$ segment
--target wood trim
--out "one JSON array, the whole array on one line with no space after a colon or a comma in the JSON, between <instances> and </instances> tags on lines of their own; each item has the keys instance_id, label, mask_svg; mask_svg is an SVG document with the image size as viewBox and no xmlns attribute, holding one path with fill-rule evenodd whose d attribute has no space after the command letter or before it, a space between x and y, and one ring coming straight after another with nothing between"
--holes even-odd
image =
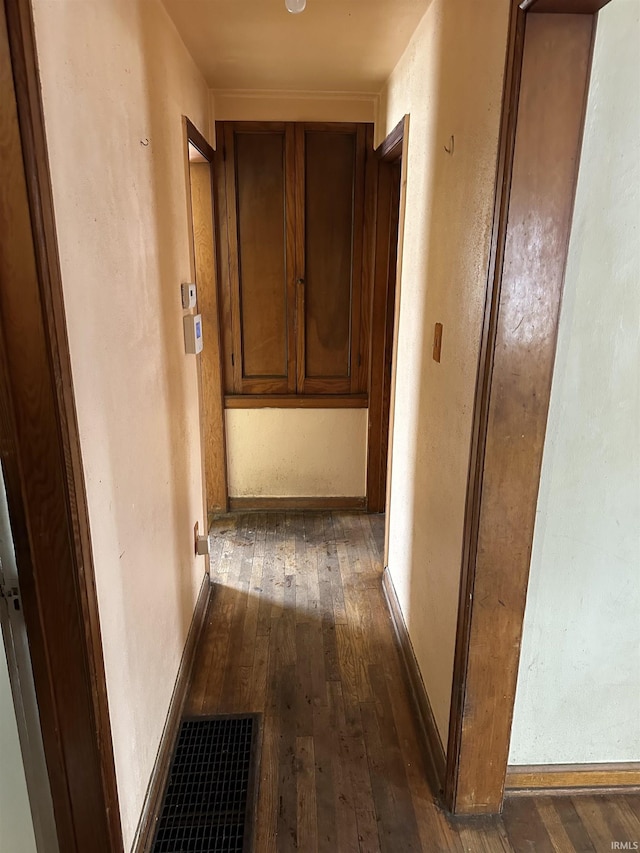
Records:
<instances>
[{"instance_id":1,"label":"wood trim","mask_svg":"<svg viewBox=\"0 0 640 853\"><path fill-rule=\"evenodd\" d=\"M594 15L612 0L524 0L520 4L521 9L529 13L549 13L572 14L583 14Z\"/></svg>"},{"instance_id":2,"label":"wood trim","mask_svg":"<svg viewBox=\"0 0 640 853\"><path fill-rule=\"evenodd\" d=\"M587 93L594 26L594 17L536 15L527 17L522 41L522 13L516 6L510 41L510 60L501 134L499 178L491 255L489 298L486 307L475 407L449 741L446 805L457 814L498 813L501 809L511 727L538 488L562 288ZM516 243L543 222L535 253ZM530 320L512 327L513 312ZM535 290L536 305L533 313L529 296ZM544 86L548 74L555 86Z\"/></svg>"},{"instance_id":3,"label":"wood trim","mask_svg":"<svg viewBox=\"0 0 640 853\"><path fill-rule=\"evenodd\" d=\"M463 538L462 571L461 575L447 755L447 776L445 784L445 802L450 811L455 811L457 778L460 767L460 750L466 686L466 664L469 652L469 638L474 576L473 560L477 545L478 519L480 514L483 455L487 429L488 403L495 342L496 324L511 178L524 39L525 16L516 3L512 3L506 59L496 179L495 199L486 296L475 393Z\"/></svg>"},{"instance_id":4,"label":"wood trim","mask_svg":"<svg viewBox=\"0 0 640 853\"><path fill-rule=\"evenodd\" d=\"M89 523L73 390L46 139L30 0L4 0L0 24L2 131L0 227L0 364L0 447L43 738L60 850L76 853L87 850L110 853L123 850Z\"/></svg>"},{"instance_id":5,"label":"wood trim","mask_svg":"<svg viewBox=\"0 0 640 853\"><path fill-rule=\"evenodd\" d=\"M380 159L387 161L393 161L398 159L402 156L405 132L405 128L407 116L404 116L392 130L378 147L376 151Z\"/></svg>"},{"instance_id":6,"label":"wood trim","mask_svg":"<svg viewBox=\"0 0 640 853\"><path fill-rule=\"evenodd\" d=\"M203 135L188 117L184 116L183 118L186 128L187 140L192 143L211 165L215 158L215 151Z\"/></svg>"},{"instance_id":7,"label":"wood trim","mask_svg":"<svg viewBox=\"0 0 640 853\"><path fill-rule=\"evenodd\" d=\"M287 321L287 389L289 394L296 393L297 383L296 375L298 367L298 357L296 331L298 322L297 287L297 278L299 265L297 255L298 248L296 244L297 188L298 181L296 172L297 162L295 127L292 123L287 123L285 130L285 210L286 244L285 251L286 255Z\"/></svg>"},{"instance_id":8,"label":"wood trim","mask_svg":"<svg viewBox=\"0 0 640 853\"><path fill-rule=\"evenodd\" d=\"M227 220L228 252L228 271L230 295L232 342L232 362L233 392L242 393L242 358L240 301L239 297L240 289L239 250L237 236L238 232L234 127L232 123L224 123L223 128L224 137L223 148L223 159L225 170L225 191Z\"/></svg>"},{"instance_id":9,"label":"wood trim","mask_svg":"<svg viewBox=\"0 0 640 853\"><path fill-rule=\"evenodd\" d=\"M305 130L316 131L342 132L346 134L354 134L363 123L361 122L347 122L307 121L295 122L301 125Z\"/></svg>"},{"instance_id":10,"label":"wood trim","mask_svg":"<svg viewBox=\"0 0 640 853\"><path fill-rule=\"evenodd\" d=\"M350 384L350 393L359 393L367 388L361 382L363 355L363 339L362 306L363 286L363 265L365 248L364 235L366 173L367 161L367 142L373 138L369 136L369 127L359 123L356 130L355 142L352 241L351 291L350 306L351 318L350 325L351 341L349 362Z\"/></svg>"},{"instance_id":11,"label":"wood trim","mask_svg":"<svg viewBox=\"0 0 640 853\"><path fill-rule=\"evenodd\" d=\"M365 131L365 166L364 189L364 208L360 305L360 331L358 343L358 363L357 367L358 379L357 390L364 391L369 388L370 363L372 344L372 318L376 244L377 193L379 163L373 148L374 136L374 125L367 125Z\"/></svg>"},{"instance_id":12,"label":"wood trim","mask_svg":"<svg viewBox=\"0 0 640 853\"><path fill-rule=\"evenodd\" d=\"M265 133L272 133L274 132L285 133L288 123L284 121L263 121L228 120L215 123L219 126L224 126L238 129L243 132L254 133L264 132Z\"/></svg>"},{"instance_id":13,"label":"wood trim","mask_svg":"<svg viewBox=\"0 0 640 853\"><path fill-rule=\"evenodd\" d=\"M605 791L625 789L640 790L640 762L621 762L617 763L539 765L511 765L507 767L505 790L509 795L539 793L568 793L572 795L579 793L591 794Z\"/></svg>"},{"instance_id":14,"label":"wood trim","mask_svg":"<svg viewBox=\"0 0 640 853\"><path fill-rule=\"evenodd\" d=\"M384 512L386 500L386 486L390 448L391 393L396 302L395 297L400 249L400 221L404 216L404 195L402 191L403 174L406 181L406 165L397 166L404 156L406 115L377 150L376 159L379 163L376 193L375 250L371 304L371 327L369 361L369 389L370 405L368 429L367 462L367 506L369 512ZM388 153L381 158L380 152L383 146Z\"/></svg>"},{"instance_id":15,"label":"wood trim","mask_svg":"<svg viewBox=\"0 0 640 853\"><path fill-rule=\"evenodd\" d=\"M201 446L204 492L206 515L227 510L228 480L224 410L223 365L223 349L220 314L221 306L219 280L218 248L216 238L217 229L215 200L216 196L214 173L215 152L190 120L184 116L188 210L188 222L193 281L197 283L197 305L203 319L205 345L202 353L197 359L201 430ZM188 154L189 142L196 147L208 162L194 165L195 169L208 168L211 197L210 230L202 224L200 239L194 228L192 188L195 176L204 181L194 169L193 176ZM199 275L199 260L205 269L205 276Z\"/></svg>"},{"instance_id":16,"label":"wood trim","mask_svg":"<svg viewBox=\"0 0 640 853\"><path fill-rule=\"evenodd\" d=\"M385 504L385 520L384 565L388 566L389 556L390 514L393 455L392 452L395 411L398 341L399 331L402 278L404 234L405 226L410 118L409 113L404 115L403 143L401 161L400 198L399 211L397 260L396 269L396 282L392 340L391 375L389 390L389 412L387 464Z\"/></svg>"},{"instance_id":17,"label":"wood trim","mask_svg":"<svg viewBox=\"0 0 640 853\"><path fill-rule=\"evenodd\" d=\"M357 511L364 510L366 498L358 496L354 497L332 496L328 497L229 497L229 508L231 512L259 511L306 510L334 510Z\"/></svg>"},{"instance_id":18,"label":"wood trim","mask_svg":"<svg viewBox=\"0 0 640 853\"><path fill-rule=\"evenodd\" d=\"M220 286L220 317L222 348L223 376L222 376L224 392L231 393L235 391L234 362L233 354L234 344L234 326L231 294L233 277L232 267L235 263L230 254L228 203L226 186L225 139L225 124L218 122L215 126L216 135L219 142L214 161L214 171L216 223L216 243L217 273Z\"/></svg>"},{"instance_id":19,"label":"wood trim","mask_svg":"<svg viewBox=\"0 0 640 853\"><path fill-rule=\"evenodd\" d=\"M442 793L444 784L446 760L443 746L430 703L396 593L388 568L385 568L382 578L382 586L390 615L402 664L403 673L414 709L430 783L433 791Z\"/></svg>"},{"instance_id":20,"label":"wood trim","mask_svg":"<svg viewBox=\"0 0 640 853\"><path fill-rule=\"evenodd\" d=\"M385 364L386 343L385 336L391 254L391 230L393 226L392 206L393 202L393 169L388 163L380 164L378 175L376 223L376 254L374 268L374 283L371 308L372 318L371 322L372 330L369 358L369 391L370 405L368 419L367 458L367 508L369 512L384 512L384 486L381 482L383 462L383 454L387 454L387 447L382 447Z\"/></svg>"},{"instance_id":21,"label":"wood trim","mask_svg":"<svg viewBox=\"0 0 640 853\"><path fill-rule=\"evenodd\" d=\"M225 408L230 409L263 408L368 408L368 394L358 394L356 395L227 395L224 399Z\"/></svg>"},{"instance_id":22,"label":"wood trim","mask_svg":"<svg viewBox=\"0 0 640 853\"><path fill-rule=\"evenodd\" d=\"M141 816L132 846L133 853L148 853L151 847L155 830L161 807L175 742L182 717L185 700L190 686L197 646L206 620L210 601L214 589L207 571L204 576L196 603L182 655L159 746L143 805Z\"/></svg>"},{"instance_id":23,"label":"wood trim","mask_svg":"<svg viewBox=\"0 0 640 853\"><path fill-rule=\"evenodd\" d=\"M294 332L296 363L295 388L299 395L304 392L306 368L306 309L305 305L306 247L305 235L306 223L305 203L306 185L305 140L305 124L296 123L294 130L295 166L294 164L295 184L294 217L293 225L295 252L295 286Z\"/></svg>"}]
</instances>

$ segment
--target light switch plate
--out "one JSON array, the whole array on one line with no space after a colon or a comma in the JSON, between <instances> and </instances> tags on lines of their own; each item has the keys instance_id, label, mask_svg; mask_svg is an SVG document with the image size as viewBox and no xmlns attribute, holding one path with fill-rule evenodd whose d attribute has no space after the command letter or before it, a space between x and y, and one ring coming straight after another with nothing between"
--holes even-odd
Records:
<instances>
[{"instance_id":1,"label":"light switch plate","mask_svg":"<svg viewBox=\"0 0 640 853\"><path fill-rule=\"evenodd\" d=\"M181 286L182 307L186 310L196 307L196 285L193 283L183 283Z\"/></svg>"},{"instance_id":2,"label":"light switch plate","mask_svg":"<svg viewBox=\"0 0 640 853\"><path fill-rule=\"evenodd\" d=\"M207 536L201 535L197 537L196 544L196 552L198 556L205 556L209 554L209 541Z\"/></svg>"}]
</instances>

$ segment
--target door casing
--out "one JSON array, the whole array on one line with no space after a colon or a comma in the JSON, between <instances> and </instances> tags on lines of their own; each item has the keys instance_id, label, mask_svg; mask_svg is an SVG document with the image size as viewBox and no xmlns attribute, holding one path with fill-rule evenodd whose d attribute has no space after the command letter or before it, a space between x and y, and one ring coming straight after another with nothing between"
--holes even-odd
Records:
<instances>
[{"instance_id":1,"label":"door casing","mask_svg":"<svg viewBox=\"0 0 640 853\"><path fill-rule=\"evenodd\" d=\"M0 16L0 119L3 150L0 159L0 340L0 450L43 741L60 850L71 853L119 853L123 848L88 516L71 373L31 5L29 0L3 0Z\"/></svg>"},{"instance_id":2,"label":"door casing","mask_svg":"<svg viewBox=\"0 0 640 853\"><path fill-rule=\"evenodd\" d=\"M463 543L462 565L444 796L447 809L456 814L498 814L502 807L543 448L570 227L580 154L597 13L609 0L526 0L512 3L502 108L492 237L474 407ZM548 215L546 242L536 248L536 264L529 264L532 249L520 252L521 268L506 265L518 225L523 223L523 207L530 222ZM543 316L548 330L532 347L526 337L532 333L525 322L517 329L507 328L507 318L527 309L526 291L542 280L547 282L535 315ZM536 141L536 118L545 122L563 144L552 147ZM541 43L548 35L555 46L554 61L536 61L543 51ZM533 193L529 175L557 175L558 180L541 181ZM545 86L559 95L548 99L539 96ZM540 33L540 21L544 18L545 34ZM541 111L532 121L532 109ZM509 438L518 435L517 447ZM548 163L550 149L556 154Z\"/></svg>"}]
</instances>

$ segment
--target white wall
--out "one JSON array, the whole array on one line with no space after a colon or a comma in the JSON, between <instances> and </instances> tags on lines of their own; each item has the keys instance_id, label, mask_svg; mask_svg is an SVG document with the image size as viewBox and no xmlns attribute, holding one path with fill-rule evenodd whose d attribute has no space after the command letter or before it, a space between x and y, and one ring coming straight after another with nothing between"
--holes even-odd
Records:
<instances>
[{"instance_id":1,"label":"white wall","mask_svg":"<svg viewBox=\"0 0 640 853\"><path fill-rule=\"evenodd\" d=\"M433 0L382 94L376 136L380 142L406 113L410 114L404 241L401 279L390 516L389 568L442 739L446 745L453 668L472 413L486 281L495 184L498 136L510 0ZM431 358L435 322L443 323L442 363ZM446 153L454 136L453 155Z\"/></svg>"},{"instance_id":2,"label":"white wall","mask_svg":"<svg viewBox=\"0 0 640 853\"><path fill-rule=\"evenodd\" d=\"M243 496L261 497L364 496L366 491L367 420L368 409L287 409L263 408L259 409L230 409L226 411L226 427L229 473L229 494L234 497Z\"/></svg>"},{"instance_id":3,"label":"white wall","mask_svg":"<svg viewBox=\"0 0 640 853\"><path fill-rule=\"evenodd\" d=\"M6 603L0 599L0 620L3 628L0 632L0 853L36 853L36 843L17 724L7 660L4 631L11 637ZM15 558L5 490L4 480L0 471L0 560L4 570L6 583L10 582L8 571L10 564L15 572Z\"/></svg>"},{"instance_id":4,"label":"white wall","mask_svg":"<svg viewBox=\"0 0 640 853\"><path fill-rule=\"evenodd\" d=\"M16 720L4 646L0 650L0 853L36 853L36 847L33 824L30 809L23 762L21 753Z\"/></svg>"},{"instance_id":5,"label":"white wall","mask_svg":"<svg viewBox=\"0 0 640 853\"><path fill-rule=\"evenodd\" d=\"M180 282L191 279L188 222L186 156L183 140L182 114L206 130L208 118L208 89L158 0L34 0L34 10L73 377L86 484L124 840L128 850L134 836L205 564L193 555L193 527L197 520L204 527L196 358L184 355Z\"/></svg>"},{"instance_id":6,"label":"white wall","mask_svg":"<svg viewBox=\"0 0 640 853\"><path fill-rule=\"evenodd\" d=\"M640 72L640 4L635 0L614 0L599 15L583 147L570 245L538 504L510 754L511 764L640 761Z\"/></svg>"}]
</instances>

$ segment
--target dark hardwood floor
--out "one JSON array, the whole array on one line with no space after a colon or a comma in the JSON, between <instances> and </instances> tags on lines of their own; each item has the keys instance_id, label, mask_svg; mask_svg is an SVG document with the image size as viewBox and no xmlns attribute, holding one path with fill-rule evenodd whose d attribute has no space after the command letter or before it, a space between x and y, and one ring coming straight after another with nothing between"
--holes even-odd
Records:
<instances>
[{"instance_id":1,"label":"dark hardwood floor","mask_svg":"<svg viewBox=\"0 0 640 853\"><path fill-rule=\"evenodd\" d=\"M502 818L453 820L440 809L428 784L391 624L381 588L383 517L356 513L238 513L215 522L212 528L212 579L216 586L199 649L185 714L263 713L263 737L257 821L256 853L293 851L343 853L469 851L566 852L595 853L614 849L612 842L640 842L640 797L514 797L507 801Z\"/></svg>"}]
</instances>

